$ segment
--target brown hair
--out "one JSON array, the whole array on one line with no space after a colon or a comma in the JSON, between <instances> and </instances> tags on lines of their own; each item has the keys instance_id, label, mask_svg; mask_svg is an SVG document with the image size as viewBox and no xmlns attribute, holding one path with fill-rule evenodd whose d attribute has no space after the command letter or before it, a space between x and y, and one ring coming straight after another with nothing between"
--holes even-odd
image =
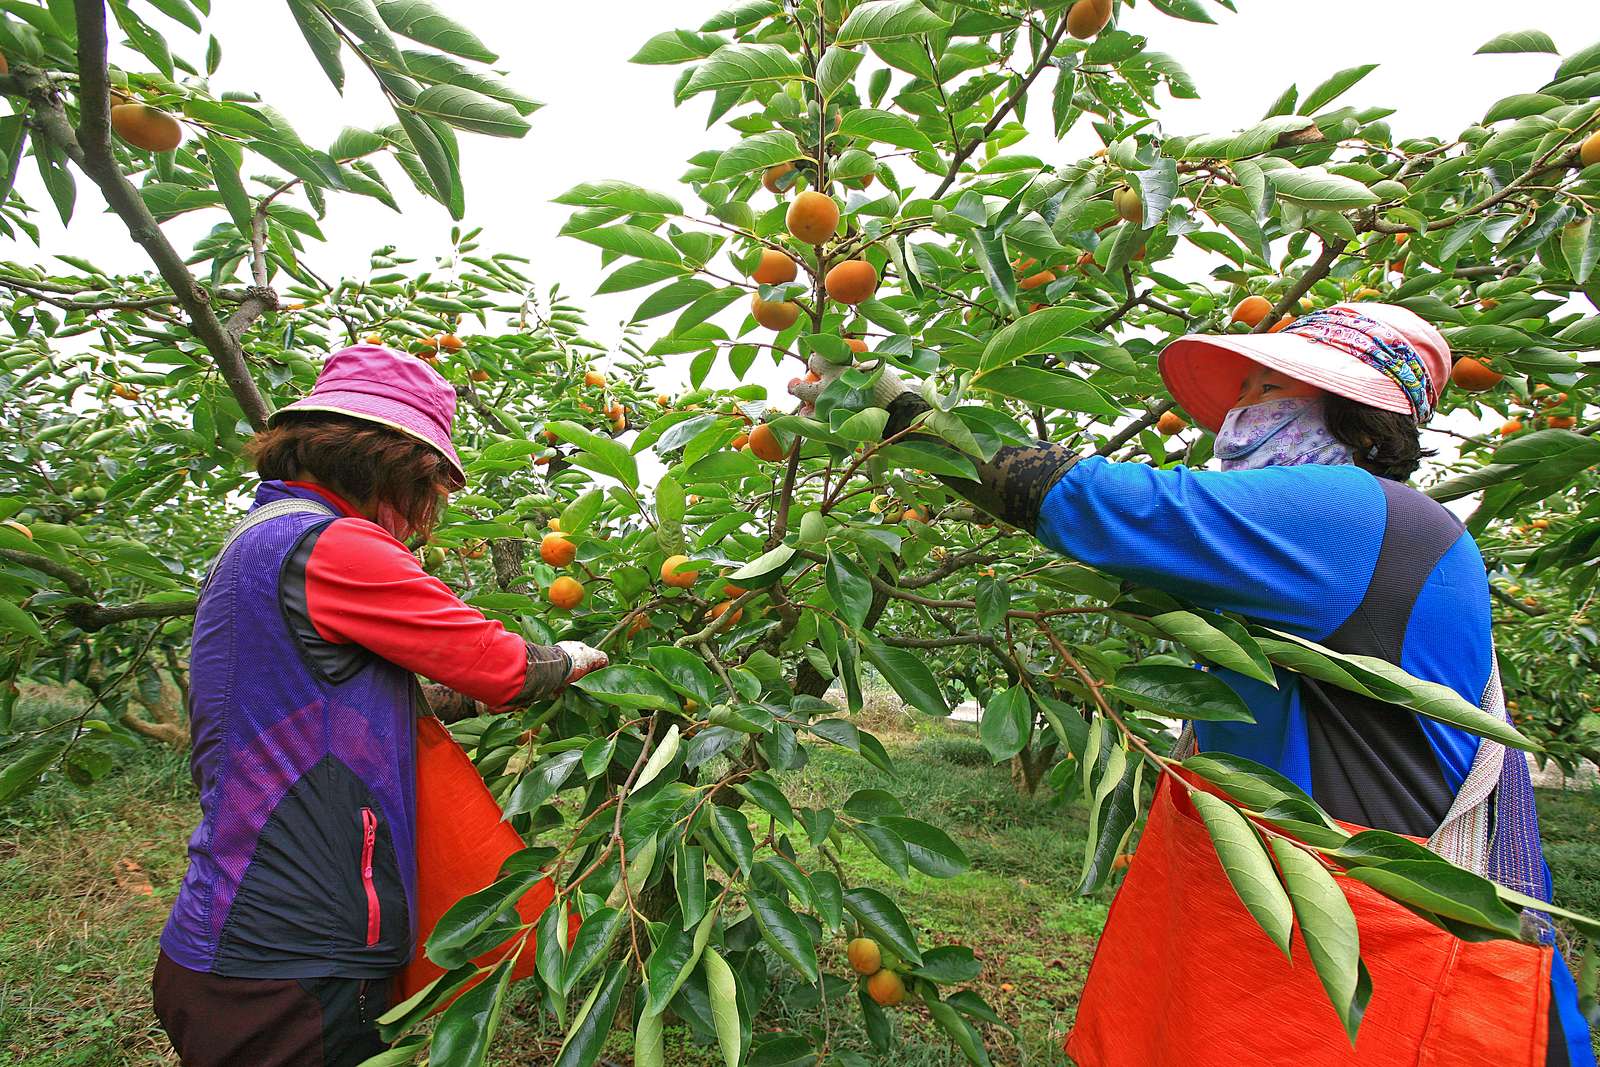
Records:
<instances>
[{"instance_id":1,"label":"brown hair","mask_svg":"<svg viewBox=\"0 0 1600 1067\"><path fill-rule=\"evenodd\" d=\"M1422 448L1419 428L1411 413L1383 411L1333 393L1326 393L1324 399L1325 422L1330 434L1352 448L1354 464L1380 477L1404 483L1417 470L1423 458L1434 456L1436 451Z\"/></svg>"},{"instance_id":2,"label":"brown hair","mask_svg":"<svg viewBox=\"0 0 1600 1067\"><path fill-rule=\"evenodd\" d=\"M438 450L401 432L338 413L308 413L283 416L276 426L253 435L244 451L264 479L290 480L304 474L353 502L370 502L391 506L407 524L409 535L427 535L437 520L444 494L462 483L458 473Z\"/></svg>"}]
</instances>

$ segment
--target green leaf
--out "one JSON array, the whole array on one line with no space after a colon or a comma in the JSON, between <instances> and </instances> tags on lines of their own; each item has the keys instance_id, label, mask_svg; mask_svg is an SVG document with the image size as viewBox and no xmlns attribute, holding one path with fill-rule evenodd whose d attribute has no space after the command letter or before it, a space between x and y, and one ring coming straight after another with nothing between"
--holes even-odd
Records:
<instances>
[{"instance_id":1,"label":"green leaf","mask_svg":"<svg viewBox=\"0 0 1600 1067\"><path fill-rule=\"evenodd\" d=\"M1482 124L1487 125L1510 118L1519 118L1547 112L1554 108L1564 106L1565 102L1559 97L1538 93L1519 93L1501 99L1491 106L1482 119Z\"/></svg>"},{"instance_id":2,"label":"green leaf","mask_svg":"<svg viewBox=\"0 0 1600 1067\"><path fill-rule=\"evenodd\" d=\"M0 771L0 803L4 803L21 794L33 786L40 776L60 755L65 746L60 743L32 748Z\"/></svg>"},{"instance_id":3,"label":"green leaf","mask_svg":"<svg viewBox=\"0 0 1600 1067\"><path fill-rule=\"evenodd\" d=\"M880 2L859 5L849 14L835 36L835 43L841 46L934 32L946 26L947 22L915 0L880 0Z\"/></svg>"},{"instance_id":4,"label":"green leaf","mask_svg":"<svg viewBox=\"0 0 1600 1067\"><path fill-rule=\"evenodd\" d=\"M712 174L712 181L721 181L801 158L805 155L794 134L784 130L774 130L754 134L725 151L718 158Z\"/></svg>"},{"instance_id":5,"label":"green leaf","mask_svg":"<svg viewBox=\"0 0 1600 1067\"><path fill-rule=\"evenodd\" d=\"M845 115L835 135L841 137L856 137L917 151L930 151L934 148L931 140L907 118L892 112L870 109L857 109Z\"/></svg>"},{"instance_id":6,"label":"green leaf","mask_svg":"<svg viewBox=\"0 0 1600 1067\"><path fill-rule=\"evenodd\" d=\"M1298 113L1304 115L1313 115L1368 75L1378 64L1367 64L1338 72L1307 94L1298 109Z\"/></svg>"},{"instance_id":7,"label":"green leaf","mask_svg":"<svg viewBox=\"0 0 1600 1067\"><path fill-rule=\"evenodd\" d=\"M634 1067L664 1067L664 1012L645 1012L640 1017L635 1028L634 1057Z\"/></svg>"},{"instance_id":8,"label":"green leaf","mask_svg":"<svg viewBox=\"0 0 1600 1067\"><path fill-rule=\"evenodd\" d=\"M713 947L704 949L703 960L713 1023L726 1067L739 1067L742 1054L742 1029L738 1004L737 988L733 971Z\"/></svg>"},{"instance_id":9,"label":"green leaf","mask_svg":"<svg viewBox=\"0 0 1600 1067\"><path fill-rule=\"evenodd\" d=\"M911 818L887 815L878 817L879 824L899 835L904 842L911 865L930 877L947 878L963 873L970 868L970 861L961 848L942 830L930 824Z\"/></svg>"},{"instance_id":10,"label":"green leaf","mask_svg":"<svg viewBox=\"0 0 1600 1067\"><path fill-rule=\"evenodd\" d=\"M924 959L917 946L914 932L894 902L878 890L866 887L857 887L844 891L843 896L845 906L868 934L889 947L904 960L914 965L921 965Z\"/></svg>"},{"instance_id":11,"label":"green leaf","mask_svg":"<svg viewBox=\"0 0 1600 1067\"><path fill-rule=\"evenodd\" d=\"M1527 52L1540 52L1552 54L1559 54L1557 47L1547 33L1539 30L1522 30L1503 33L1493 38L1478 48L1474 54L1522 53Z\"/></svg>"},{"instance_id":12,"label":"green leaf","mask_svg":"<svg viewBox=\"0 0 1600 1067\"><path fill-rule=\"evenodd\" d=\"M1260 927L1289 959L1294 913L1289 898L1255 831L1244 817L1230 804L1208 793L1196 790L1188 795L1199 812L1215 847L1223 869L1238 896Z\"/></svg>"},{"instance_id":13,"label":"green leaf","mask_svg":"<svg viewBox=\"0 0 1600 1067\"><path fill-rule=\"evenodd\" d=\"M483 1067L497 1026L506 991L509 984L512 964L509 959L500 963L490 976L464 993L446 1009L435 1028L429 1054L429 1067Z\"/></svg>"},{"instance_id":14,"label":"green leaf","mask_svg":"<svg viewBox=\"0 0 1600 1067\"><path fill-rule=\"evenodd\" d=\"M752 869L754 860L754 843L746 817L740 810L722 805L713 805L712 820L718 841L722 843L741 871L748 873Z\"/></svg>"},{"instance_id":15,"label":"green leaf","mask_svg":"<svg viewBox=\"0 0 1600 1067\"><path fill-rule=\"evenodd\" d=\"M581 750L574 749L554 755L523 775L505 801L503 807L506 818L534 810L553 796L563 787L578 765L582 755Z\"/></svg>"},{"instance_id":16,"label":"green leaf","mask_svg":"<svg viewBox=\"0 0 1600 1067\"><path fill-rule=\"evenodd\" d=\"M707 33L719 30L735 29L754 24L774 15L780 14L783 6L775 0L739 0L741 1L713 16L700 27L701 31Z\"/></svg>"},{"instance_id":17,"label":"green leaf","mask_svg":"<svg viewBox=\"0 0 1600 1067\"><path fill-rule=\"evenodd\" d=\"M654 672L629 664L613 664L584 676L572 684L594 698L617 707L632 709L676 710L680 703L671 688Z\"/></svg>"},{"instance_id":18,"label":"green leaf","mask_svg":"<svg viewBox=\"0 0 1600 1067\"><path fill-rule=\"evenodd\" d=\"M998 331L986 346L980 361L981 370L988 371L1011 364L1028 355L1057 351L1057 342L1089 320L1090 312L1076 308L1052 307L1025 316Z\"/></svg>"},{"instance_id":19,"label":"green leaf","mask_svg":"<svg viewBox=\"0 0 1600 1067\"><path fill-rule=\"evenodd\" d=\"M499 58L469 30L453 21L428 0L378 0L377 7L379 15L391 30L413 40L448 53L490 64Z\"/></svg>"},{"instance_id":20,"label":"green leaf","mask_svg":"<svg viewBox=\"0 0 1600 1067\"><path fill-rule=\"evenodd\" d=\"M1600 462L1600 441L1569 430L1544 429L1521 435L1499 446L1493 453L1493 463L1523 465L1572 456L1581 456L1593 462Z\"/></svg>"},{"instance_id":21,"label":"green leaf","mask_svg":"<svg viewBox=\"0 0 1600 1067\"><path fill-rule=\"evenodd\" d=\"M611 207L633 213L674 215L684 213L681 203L673 197L622 180L605 180L594 182L580 183L554 199L554 203L582 207ZM640 284L648 284L663 277L671 277L673 271L643 280ZM614 251L626 251L616 247Z\"/></svg>"},{"instance_id":22,"label":"green leaf","mask_svg":"<svg viewBox=\"0 0 1600 1067\"><path fill-rule=\"evenodd\" d=\"M29 613L13 602L0 597L0 633L16 633L35 640L43 640L43 633L35 619Z\"/></svg>"},{"instance_id":23,"label":"green leaf","mask_svg":"<svg viewBox=\"0 0 1600 1067\"><path fill-rule=\"evenodd\" d=\"M675 264L682 263L678 251L668 240L644 228L630 224L619 224L610 226L592 228L574 232L571 236L609 251L644 260Z\"/></svg>"},{"instance_id":24,"label":"green leaf","mask_svg":"<svg viewBox=\"0 0 1600 1067\"><path fill-rule=\"evenodd\" d=\"M838 47L830 47L819 64L817 74L817 82L825 99L830 99L851 80L863 57L860 52Z\"/></svg>"},{"instance_id":25,"label":"green leaf","mask_svg":"<svg viewBox=\"0 0 1600 1067\"><path fill-rule=\"evenodd\" d=\"M980 374L972 383L974 387L1033 404L1056 409L1102 415L1115 416L1121 410L1093 385L1065 371L1013 365L1000 367ZM1046 313L1041 311L1027 317L1026 321Z\"/></svg>"},{"instance_id":26,"label":"green leaf","mask_svg":"<svg viewBox=\"0 0 1600 1067\"><path fill-rule=\"evenodd\" d=\"M1164 664L1136 666L1119 671L1114 685L1105 686L1104 692L1137 708L1163 715L1205 721L1255 722L1254 717L1241 697L1222 680L1204 671Z\"/></svg>"},{"instance_id":27,"label":"green leaf","mask_svg":"<svg viewBox=\"0 0 1600 1067\"><path fill-rule=\"evenodd\" d=\"M909 878L909 853L903 840L892 830L872 822L861 822L849 828L867 845L869 851L902 880Z\"/></svg>"},{"instance_id":28,"label":"green leaf","mask_svg":"<svg viewBox=\"0 0 1600 1067\"><path fill-rule=\"evenodd\" d=\"M433 117L458 128L499 137L520 137L530 129L530 125L515 108L471 89L449 84L436 84L423 90L410 105L414 111Z\"/></svg>"},{"instance_id":29,"label":"green leaf","mask_svg":"<svg viewBox=\"0 0 1600 1067\"><path fill-rule=\"evenodd\" d=\"M611 964L580 1010L552 1067L592 1067L600 1055L620 1002L624 988L632 971L620 960Z\"/></svg>"},{"instance_id":30,"label":"green leaf","mask_svg":"<svg viewBox=\"0 0 1600 1067\"><path fill-rule=\"evenodd\" d=\"M1560 236L1560 246L1574 281L1580 285L1587 283L1600 257L1600 226L1594 226L1592 218L1586 218L1579 222L1575 222L1563 227Z\"/></svg>"},{"instance_id":31,"label":"green leaf","mask_svg":"<svg viewBox=\"0 0 1600 1067\"><path fill-rule=\"evenodd\" d=\"M118 25L128 37L130 43L156 66L159 71L169 80L174 77L174 64L169 47L165 39L135 14L124 0L111 0L110 6Z\"/></svg>"},{"instance_id":32,"label":"green leaf","mask_svg":"<svg viewBox=\"0 0 1600 1067\"><path fill-rule=\"evenodd\" d=\"M34 138L33 143L33 152L41 179L64 225L70 223L75 203L75 180L66 164L66 158L56 143L45 138Z\"/></svg>"},{"instance_id":33,"label":"green leaf","mask_svg":"<svg viewBox=\"0 0 1600 1067\"><path fill-rule=\"evenodd\" d=\"M795 913L775 897L750 891L745 896L765 941L777 954L798 970L808 983L813 985L820 981L815 948L805 927Z\"/></svg>"},{"instance_id":34,"label":"green leaf","mask_svg":"<svg viewBox=\"0 0 1600 1067\"><path fill-rule=\"evenodd\" d=\"M1521 913L1500 900L1495 884L1438 857L1419 860L1397 860L1374 866L1355 866L1346 871L1348 877L1366 884L1388 896L1432 913L1495 932L1505 938L1516 939L1521 936Z\"/></svg>"},{"instance_id":35,"label":"green leaf","mask_svg":"<svg viewBox=\"0 0 1600 1067\"><path fill-rule=\"evenodd\" d=\"M683 922L687 925L697 924L706 912L705 850L699 846L689 845L679 845L675 859L674 881Z\"/></svg>"},{"instance_id":36,"label":"green leaf","mask_svg":"<svg viewBox=\"0 0 1600 1067\"><path fill-rule=\"evenodd\" d=\"M460 966L481 953L502 943L520 927L520 919L515 910L517 901L546 876L542 870L532 869L515 872L456 902L445 912L427 938L426 953L432 961L447 970ZM502 936L487 945L481 943L495 933ZM578 755L574 752L555 757Z\"/></svg>"},{"instance_id":37,"label":"green leaf","mask_svg":"<svg viewBox=\"0 0 1600 1067\"><path fill-rule=\"evenodd\" d=\"M948 1003L935 997L924 997L931 1017L955 1042L969 1062L978 1067L990 1067L991 1063L981 1037L969 1022L954 1008Z\"/></svg>"},{"instance_id":38,"label":"green leaf","mask_svg":"<svg viewBox=\"0 0 1600 1067\"><path fill-rule=\"evenodd\" d=\"M1307 950L1318 976L1353 1045L1365 1006L1365 998L1361 995L1359 939L1356 922L1347 900L1332 876L1322 863L1301 848L1282 838L1271 840Z\"/></svg>"},{"instance_id":39,"label":"green leaf","mask_svg":"<svg viewBox=\"0 0 1600 1067\"><path fill-rule=\"evenodd\" d=\"M582 453L572 459L575 464L620 481L631 490L637 490L639 483L638 467L634 456L622 445L610 438L599 436L572 422L558 420L546 425L546 430L582 449Z\"/></svg>"},{"instance_id":40,"label":"green leaf","mask_svg":"<svg viewBox=\"0 0 1600 1067\"><path fill-rule=\"evenodd\" d=\"M1151 0L1155 8L1172 17L1188 21L1206 24L1215 24L1215 22L1200 0Z\"/></svg>"},{"instance_id":41,"label":"green leaf","mask_svg":"<svg viewBox=\"0 0 1600 1067\"><path fill-rule=\"evenodd\" d=\"M631 788L635 791L641 790L652 781L675 757L679 748L680 738L678 725L674 722L668 729L640 772Z\"/></svg>"},{"instance_id":42,"label":"green leaf","mask_svg":"<svg viewBox=\"0 0 1600 1067\"><path fill-rule=\"evenodd\" d=\"M1010 607L1012 596L1011 588L1005 580L989 577L980 577L976 583L975 600L977 621L980 629L987 632L992 631L1003 622Z\"/></svg>"},{"instance_id":43,"label":"green leaf","mask_svg":"<svg viewBox=\"0 0 1600 1067\"><path fill-rule=\"evenodd\" d=\"M1289 779L1271 768L1230 753L1215 751L1193 755L1183 762L1184 767L1220 788L1237 802L1255 810L1265 810L1285 800L1299 801L1316 808L1310 796ZM1326 827L1333 828L1334 822L1323 813L1322 820Z\"/></svg>"},{"instance_id":44,"label":"green leaf","mask_svg":"<svg viewBox=\"0 0 1600 1067\"><path fill-rule=\"evenodd\" d=\"M853 629L859 629L864 623L873 601L873 589L866 575L847 559L837 554L830 554L825 571L825 581L829 595L840 614Z\"/></svg>"},{"instance_id":45,"label":"green leaf","mask_svg":"<svg viewBox=\"0 0 1600 1067\"><path fill-rule=\"evenodd\" d=\"M604 493L596 488L582 494L564 508L559 518L561 532L570 535L582 533L597 516L604 501Z\"/></svg>"},{"instance_id":46,"label":"green leaf","mask_svg":"<svg viewBox=\"0 0 1600 1067\"><path fill-rule=\"evenodd\" d=\"M698 66L680 92L679 99L685 99L706 91L716 91L766 82L790 81L804 76L800 66L787 49L773 44L731 44L721 47Z\"/></svg>"},{"instance_id":47,"label":"green leaf","mask_svg":"<svg viewBox=\"0 0 1600 1067\"><path fill-rule=\"evenodd\" d=\"M650 649L648 656L651 668L675 691L706 706L715 702L716 679L701 656L687 649L668 645L658 645Z\"/></svg>"},{"instance_id":48,"label":"green leaf","mask_svg":"<svg viewBox=\"0 0 1600 1067\"><path fill-rule=\"evenodd\" d=\"M286 0L295 21L319 65L336 90L343 91L344 73L340 57L341 41L335 29L312 0Z\"/></svg>"},{"instance_id":49,"label":"green leaf","mask_svg":"<svg viewBox=\"0 0 1600 1067\"><path fill-rule=\"evenodd\" d=\"M1012 758L1025 748L1031 736L1031 704L1025 689L1020 684L993 694L983 709L979 729L980 739L995 763Z\"/></svg>"},{"instance_id":50,"label":"green leaf","mask_svg":"<svg viewBox=\"0 0 1600 1067\"><path fill-rule=\"evenodd\" d=\"M559 991L564 996L571 992L591 969L603 959L626 924L627 914L617 909L602 906L583 920L564 961Z\"/></svg>"},{"instance_id":51,"label":"green leaf","mask_svg":"<svg viewBox=\"0 0 1600 1067\"><path fill-rule=\"evenodd\" d=\"M1466 731L1520 749L1540 752L1540 747L1503 720L1470 703L1449 687L1415 678L1390 662L1374 657L1336 653L1291 634L1268 630L1279 640L1257 637L1262 649L1273 661L1355 692L1360 692Z\"/></svg>"},{"instance_id":52,"label":"green leaf","mask_svg":"<svg viewBox=\"0 0 1600 1067\"><path fill-rule=\"evenodd\" d=\"M1268 180L1280 198L1309 210L1341 211L1376 204L1382 199L1359 181L1317 168L1293 169L1287 167L1266 172Z\"/></svg>"},{"instance_id":53,"label":"green leaf","mask_svg":"<svg viewBox=\"0 0 1600 1067\"><path fill-rule=\"evenodd\" d=\"M1186 611L1164 613L1151 618L1150 622L1170 638L1213 663L1276 687L1276 683L1270 663L1255 641L1240 626L1236 634L1230 635L1209 621L1210 617Z\"/></svg>"},{"instance_id":54,"label":"green leaf","mask_svg":"<svg viewBox=\"0 0 1600 1067\"><path fill-rule=\"evenodd\" d=\"M432 196L449 209L453 217L458 218L464 213L456 142L449 126L408 109L397 111L397 119L414 150L432 187Z\"/></svg>"},{"instance_id":55,"label":"green leaf","mask_svg":"<svg viewBox=\"0 0 1600 1067\"><path fill-rule=\"evenodd\" d=\"M768 585L780 579L787 570L795 555L796 547L788 545L781 545L740 568L728 576L728 582L748 589Z\"/></svg>"},{"instance_id":56,"label":"green leaf","mask_svg":"<svg viewBox=\"0 0 1600 1067\"><path fill-rule=\"evenodd\" d=\"M207 135L202 140L206 154L207 165L223 203L241 236L247 239L251 233L254 209L240 175L240 152L232 143L214 135Z\"/></svg>"},{"instance_id":57,"label":"green leaf","mask_svg":"<svg viewBox=\"0 0 1600 1067\"><path fill-rule=\"evenodd\" d=\"M939 684L922 658L909 650L887 647L870 634L861 634L861 647L864 655L907 703L928 716L947 717L951 714Z\"/></svg>"}]
</instances>

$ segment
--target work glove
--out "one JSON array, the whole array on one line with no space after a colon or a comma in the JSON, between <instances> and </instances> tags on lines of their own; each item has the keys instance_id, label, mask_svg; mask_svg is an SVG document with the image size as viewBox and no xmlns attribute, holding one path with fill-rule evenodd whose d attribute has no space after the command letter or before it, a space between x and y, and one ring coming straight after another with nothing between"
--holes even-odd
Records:
<instances>
[{"instance_id":1,"label":"work glove","mask_svg":"<svg viewBox=\"0 0 1600 1067\"><path fill-rule=\"evenodd\" d=\"M813 355L808 362L809 375L805 378L792 379L788 387L788 392L802 402L802 414L809 414L821 393L851 365L835 363L819 355ZM912 391L912 387L892 369L885 366L874 387L874 405L887 409L894 400L905 393ZM861 363L861 369L870 373L882 360L868 360Z\"/></svg>"},{"instance_id":2,"label":"work glove","mask_svg":"<svg viewBox=\"0 0 1600 1067\"><path fill-rule=\"evenodd\" d=\"M607 655L601 650L577 641L560 641L556 646L568 656L571 666L564 684L570 684L591 672L607 666L609 662Z\"/></svg>"}]
</instances>

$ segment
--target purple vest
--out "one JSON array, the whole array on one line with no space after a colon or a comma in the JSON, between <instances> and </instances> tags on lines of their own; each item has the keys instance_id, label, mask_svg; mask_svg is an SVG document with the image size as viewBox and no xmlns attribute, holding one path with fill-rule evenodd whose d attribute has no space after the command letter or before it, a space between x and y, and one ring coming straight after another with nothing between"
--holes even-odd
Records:
<instances>
[{"instance_id":1,"label":"purple vest","mask_svg":"<svg viewBox=\"0 0 1600 1067\"><path fill-rule=\"evenodd\" d=\"M355 646L321 643L305 614L304 569L312 544L335 518L324 513L276 515L245 531L223 551L201 596L195 620L190 667L191 764L203 816L189 843L189 869L160 940L172 961L195 971L255 978L384 977L400 968L412 955L415 878L415 683L411 673ZM267 481L258 490L255 507L295 496L337 509L312 491Z\"/></svg>"}]
</instances>

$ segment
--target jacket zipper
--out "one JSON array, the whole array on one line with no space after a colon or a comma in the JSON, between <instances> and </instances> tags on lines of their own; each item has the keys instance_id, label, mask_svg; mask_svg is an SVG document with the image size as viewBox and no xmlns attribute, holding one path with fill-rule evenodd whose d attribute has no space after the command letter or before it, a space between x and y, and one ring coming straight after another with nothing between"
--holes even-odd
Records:
<instances>
[{"instance_id":1,"label":"jacket zipper","mask_svg":"<svg viewBox=\"0 0 1600 1067\"><path fill-rule=\"evenodd\" d=\"M367 928L366 945L370 947L378 943L381 927L381 907L374 880L373 861L376 840L377 818L371 807L363 807L361 811L363 838L361 870L367 905Z\"/></svg>"}]
</instances>

